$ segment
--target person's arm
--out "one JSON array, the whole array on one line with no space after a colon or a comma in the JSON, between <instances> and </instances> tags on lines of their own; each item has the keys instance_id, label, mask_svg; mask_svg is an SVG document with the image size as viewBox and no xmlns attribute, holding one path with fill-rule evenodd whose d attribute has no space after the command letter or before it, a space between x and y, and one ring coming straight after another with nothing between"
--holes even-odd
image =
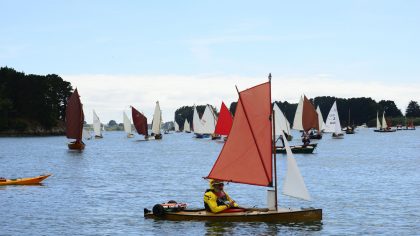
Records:
<instances>
[{"instance_id":1,"label":"person's arm","mask_svg":"<svg viewBox=\"0 0 420 236\"><path fill-rule=\"evenodd\" d=\"M217 198L213 193L209 192L207 192L204 196L204 200L207 205L208 205L210 209L213 213L217 213L229 208L231 206L225 205L218 206L217 203Z\"/></svg>"},{"instance_id":2,"label":"person's arm","mask_svg":"<svg viewBox=\"0 0 420 236\"><path fill-rule=\"evenodd\" d=\"M233 207L239 207L239 206L225 191L226 198L227 198L229 202L233 203Z\"/></svg>"}]
</instances>

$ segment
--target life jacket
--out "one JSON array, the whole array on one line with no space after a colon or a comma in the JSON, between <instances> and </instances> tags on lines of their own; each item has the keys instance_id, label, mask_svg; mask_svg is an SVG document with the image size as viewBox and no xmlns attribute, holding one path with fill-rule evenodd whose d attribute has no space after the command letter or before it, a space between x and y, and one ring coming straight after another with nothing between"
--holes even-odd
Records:
<instances>
[{"instance_id":1,"label":"life jacket","mask_svg":"<svg viewBox=\"0 0 420 236\"><path fill-rule=\"evenodd\" d=\"M210 192L212 192L217 198L216 202L218 206L225 205L226 205L227 200L228 202L227 196L223 191L223 195L219 197L217 193L213 190L215 189L207 189L205 193ZM206 210L207 211L211 212L211 210L207 203L205 202L204 201L204 206Z\"/></svg>"}]
</instances>

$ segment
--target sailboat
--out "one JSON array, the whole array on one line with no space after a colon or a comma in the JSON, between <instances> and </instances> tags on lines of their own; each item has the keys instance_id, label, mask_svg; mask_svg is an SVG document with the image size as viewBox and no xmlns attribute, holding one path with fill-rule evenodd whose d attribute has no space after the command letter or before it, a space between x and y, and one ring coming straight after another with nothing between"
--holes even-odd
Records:
<instances>
[{"instance_id":1,"label":"sailboat","mask_svg":"<svg viewBox=\"0 0 420 236\"><path fill-rule=\"evenodd\" d=\"M377 113L377 129L374 130L374 132L396 132L396 129L392 129L391 127L388 127L385 117L385 112L383 112L382 121L382 125L379 121L378 112Z\"/></svg>"},{"instance_id":2,"label":"sailboat","mask_svg":"<svg viewBox=\"0 0 420 236\"><path fill-rule=\"evenodd\" d=\"M348 118L347 127L345 129L346 134L354 134L355 132L355 128L354 124L352 125L350 125L350 108L349 110L349 114Z\"/></svg>"},{"instance_id":3,"label":"sailboat","mask_svg":"<svg viewBox=\"0 0 420 236\"><path fill-rule=\"evenodd\" d=\"M161 127L162 121L161 111L160 106L158 101L157 100L156 104L153 117L152 124L152 131L151 136L154 136L155 140L162 139Z\"/></svg>"},{"instance_id":4,"label":"sailboat","mask_svg":"<svg viewBox=\"0 0 420 236\"><path fill-rule=\"evenodd\" d=\"M279 208L277 202L277 180L275 151L273 154L275 132L272 128L271 81L269 81L238 93L239 98L231 132L210 172L206 178L215 180L275 188L268 190L268 209L254 208L243 208L239 211L231 212L212 213L202 209L192 210L166 211L163 205L157 203L153 208L153 212L147 209L144 210L146 218L177 220L229 221L264 222L310 222L322 220L322 209L306 208L295 209L289 208ZM291 151L285 139L288 156L287 172L283 186L283 194L310 201L310 197Z\"/></svg>"},{"instance_id":5,"label":"sailboat","mask_svg":"<svg viewBox=\"0 0 420 236\"><path fill-rule=\"evenodd\" d=\"M183 131L187 133L191 133L191 130L190 125L187 119L185 119L183 129Z\"/></svg>"},{"instance_id":6,"label":"sailboat","mask_svg":"<svg viewBox=\"0 0 420 236\"><path fill-rule=\"evenodd\" d=\"M84 119L83 106L80 100L80 97L76 88L72 95L69 98L67 102L66 113L66 121L65 119L66 127L66 134L67 138L76 140L68 144L68 148L74 150L82 150L86 147L82 140L83 127Z\"/></svg>"},{"instance_id":7,"label":"sailboat","mask_svg":"<svg viewBox=\"0 0 420 236\"><path fill-rule=\"evenodd\" d=\"M175 120L174 122L174 126L175 132L180 132L180 129L178 124Z\"/></svg>"},{"instance_id":8,"label":"sailboat","mask_svg":"<svg viewBox=\"0 0 420 236\"><path fill-rule=\"evenodd\" d=\"M145 140L148 140L149 137L148 132L147 118L145 116L132 106L131 105L132 111L132 117L134 125L135 128L139 135L144 135Z\"/></svg>"},{"instance_id":9,"label":"sailboat","mask_svg":"<svg viewBox=\"0 0 420 236\"><path fill-rule=\"evenodd\" d=\"M87 140L89 140L93 137L92 136L89 130L85 128L83 128L82 135L83 138Z\"/></svg>"},{"instance_id":10,"label":"sailboat","mask_svg":"<svg viewBox=\"0 0 420 236\"><path fill-rule=\"evenodd\" d=\"M341 128L340 121L338 114L336 102L336 100L333 104L327 117L326 124L324 132L331 132L333 138L340 139L344 138L344 135Z\"/></svg>"},{"instance_id":11,"label":"sailboat","mask_svg":"<svg viewBox=\"0 0 420 236\"><path fill-rule=\"evenodd\" d=\"M131 120L129 118L123 110L123 117L124 131L126 132L127 136L127 138L131 138L135 136L134 135L132 132Z\"/></svg>"},{"instance_id":12,"label":"sailboat","mask_svg":"<svg viewBox=\"0 0 420 236\"><path fill-rule=\"evenodd\" d=\"M310 139L321 139L322 137L319 126L318 115L315 109L311 103L307 98L305 95L301 97L295 114L293 125L293 129L304 131L304 133L309 134ZM311 131L310 133L308 132Z\"/></svg>"},{"instance_id":13,"label":"sailboat","mask_svg":"<svg viewBox=\"0 0 420 236\"><path fill-rule=\"evenodd\" d=\"M224 103L225 102L222 102L219 115L215 129L214 133L218 135L225 136L224 139L225 140L229 134L232 126L233 121L232 116L229 110Z\"/></svg>"},{"instance_id":14,"label":"sailboat","mask_svg":"<svg viewBox=\"0 0 420 236\"><path fill-rule=\"evenodd\" d=\"M318 115L319 130L322 132L325 128L325 125L324 120L322 114L322 113L319 106L318 105L316 111Z\"/></svg>"},{"instance_id":15,"label":"sailboat","mask_svg":"<svg viewBox=\"0 0 420 236\"><path fill-rule=\"evenodd\" d=\"M216 119L213 110L210 106L211 105L207 105L201 118L200 120L196 107L194 108L193 121L194 133L196 138L206 138L213 134L215 129L216 123Z\"/></svg>"},{"instance_id":16,"label":"sailboat","mask_svg":"<svg viewBox=\"0 0 420 236\"><path fill-rule=\"evenodd\" d=\"M405 130L415 130L416 129L414 123L414 121L412 120L408 122L406 122L406 126Z\"/></svg>"},{"instance_id":17,"label":"sailboat","mask_svg":"<svg viewBox=\"0 0 420 236\"><path fill-rule=\"evenodd\" d=\"M283 130L286 135L288 141L290 141L294 138L293 137L291 134L290 124L284 114L276 103L274 103L273 107L273 111L274 109L276 115L275 118L275 122L276 132L277 134L281 134L282 132Z\"/></svg>"},{"instance_id":18,"label":"sailboat","mask_svg":"<svg viewBox=\"0 0 420 236\"><path fill-rule=\"evenodd\" d=\"M101 131L102 131L101 127L101 123L98 116L97 115L94 109L93 111L93 130L94 128L95 139L98 139L103 138Z\"/></svg>"}]
</instances>

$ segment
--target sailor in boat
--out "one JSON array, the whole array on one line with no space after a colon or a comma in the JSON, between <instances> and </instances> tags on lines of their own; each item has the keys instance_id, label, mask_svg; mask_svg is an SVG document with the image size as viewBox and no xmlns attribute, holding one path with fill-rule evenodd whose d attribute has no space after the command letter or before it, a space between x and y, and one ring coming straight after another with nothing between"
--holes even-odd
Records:
<instances>
[{"instance_id":1,"label":"sailor in boat","mask_svg":"<svg viewBox=\"0 0 420 236\"><path fill-rule=\"evenodd\" d=\"M308 134L307 134L304 130L302 139L303 145L304 147L308 146L310 143L310 139Z\"/></svg>"},{"instance_id":2,"label":"sailor in boat","mask_svg":"<svg viewBox=\"0 0 420 236\"><path fill-rule=\"evenodd\" d=\"M224 190L223 187L224 187L224 183L216 180L210 180L210 189L207 189L204 195L204 206L205 208L208 212L217 213L225 211L228 209L237 208L239 208L239 205L232 199L230 197Z\"/></svg>"}]
</instances>

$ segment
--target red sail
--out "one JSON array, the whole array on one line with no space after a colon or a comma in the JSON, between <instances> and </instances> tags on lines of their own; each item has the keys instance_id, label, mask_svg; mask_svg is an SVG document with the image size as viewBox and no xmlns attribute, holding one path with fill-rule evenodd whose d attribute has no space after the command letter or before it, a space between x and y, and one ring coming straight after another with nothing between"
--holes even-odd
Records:
<instances>
[{"instance_id":1,"label":"red sail","mask_svg":"<svg viewBox=\"0 0 420 236\"><path fill-rule=\"evenodd\" d=\"M137 110L133 107L131 107L132 109L132 117L134 125L138 133L147 136L148 134L147 118Z\"/></svg>"},{"instance_id":2,"label":"red sail","mask_svg":"<svg viewBox=\"0 0 420 236\"><path fill-rule=\"evenodd\" d=\"M71 95L67 101L65 124L66 122L66 134L67 138L81 140L82 136L82 130L83 128L84 116L79 94L76 88L75 90L72 95Z\"/></svg>"},{"instance_id":3,"label":"red sail","mask_svg":"<svg viewBox=\"0 0 420 236\"><path fill-rule=\"evenodd\" d=\"M222 150L207 178L246 184L265 186L272 186L272 131L270 118L271 112L271 83L267 82L243 91L239 93L239 98L231 131L229 137L224 145Z\"/></svg>"},{"instance_id":4,"label":"red sail","mask_svg":"<svg viewBox=\"0 0 420 236\"><path fill-rule=\"evenodd\" d=\"M302 117L302 124L303 128L306 132L311 129L314 128L318 130L319 132L319 128L318 115L315 109L311 103L307 98L308 97L304 96L303 108Z\"/></svg>"},{"instance_id":5,"label":"red sail","mask_svg":"<svg viewBox=\"0 0 420 236\"><path fill-rule=\"evenodd\" d=\"M232 116L230 112L224 103L222 101L222 103L219 116L218 119L215 129L215 133L221 135L229 135L230 129L231 131L232 123L233 123Z\"/></svg>"}]
</instances>

